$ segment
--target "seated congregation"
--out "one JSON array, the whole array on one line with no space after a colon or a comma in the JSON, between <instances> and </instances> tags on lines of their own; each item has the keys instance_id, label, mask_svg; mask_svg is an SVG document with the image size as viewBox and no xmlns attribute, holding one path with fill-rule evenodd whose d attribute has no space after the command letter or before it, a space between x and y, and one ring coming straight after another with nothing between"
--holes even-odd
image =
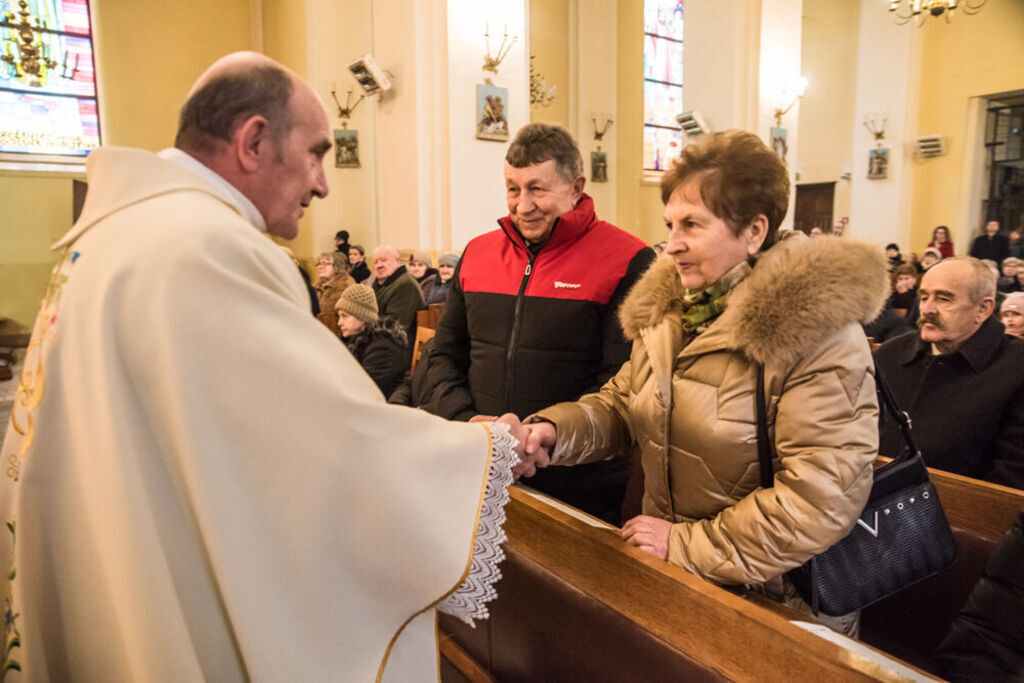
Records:
<instances>
[{"instance_id":1,"label":"seated congregation","mask_svg":"<svg viewBox=\"0 0 1024 683\"><path fill-rule=\"evenodd\" d=\"M717 133L687 148L661 180L667 232L664 257L594 215L574 141L556 127L531 123L511 145L507 157L508 214L497 229L470 242L462 255L442 254L449 271L433 272L431 255L414 251L404 263L395 248L382 245L374 265L381 317L400 282L418 309L426 308L427 292L446 286L442 312L414 372L390 400L453 419L482 421L510 411L528 431L526 450L534 456L522 482L618 527L623 542L719 586L754 589L747 599L762 599L893 652L920 666L955 678L983 670L1013 672L1024 663L1024 628L1003 618L1002 597L1021 607L1010 562L1022 552L1019 525L995 554L975 594L970 591L1024 498L1024 464L1024 342L1017 338L1024 316L1023 294L1007 289L991 264L973 256L955 257L945 228L938 229L922 263L839 234L812 238L779 230L791 189L783 166L753 134ZM809 603L805 588L795 585L792 571L849 535L868 501L876 455L899 456L905 449L896 419L879 412L876 388L884 380L899 407L908 413L917 445L927 466L964 477L942 490L942 500L1003 495L997 534L954 525L961 559L917 588L918 596L948 596L927 636L908 646L885 627L901 593L866 611L828 616ZM578 273L579 258L588 259L588 276L607 279L603 297L580 291L566 297L550 284L564 273ZM468 647L478 658L494 651L447 619L452 648ZM539 202L527 190L538 177L557 189L559 201ZM774 448L767 473L757 451L764 439ZM1002 277L1017 276L1015 257L1006 257ZM765 402L764 432L754 409L754 396ZM409 311L393 304L395 320L411 320ZM521 261L494 258L507 248ZM510 572L528 571L517 560Z\"/></svg>"}]
</instances>

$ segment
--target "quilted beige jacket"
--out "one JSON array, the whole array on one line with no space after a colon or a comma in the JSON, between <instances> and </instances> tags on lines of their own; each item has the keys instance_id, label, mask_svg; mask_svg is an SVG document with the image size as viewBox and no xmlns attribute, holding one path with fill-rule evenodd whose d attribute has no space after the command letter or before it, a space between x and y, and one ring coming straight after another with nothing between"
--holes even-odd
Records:
<instances>
[{"instance_id":1,"label":"quilted beige jacket","mask_svg":"<svg viewBox=\"0 0 1024 683\"><path fill-rule=\"evenodd\" d=\"M658 261L636 285L619 312L624 331L634 341L631 358L599 392L543 410L532 419L550 420L558 429L553 464L570 465L608 458L634 442L640 445L645 482L643 513L672 521L668 560L695 574L723 584L759 584L803 563L845 536L858 518L870 490L872 463L877 453L877 406L871 354L860 323L872 320L881 308L888 292L887 267L881 250L867 243L830 238L786 240L764 254L748 277L730 292L726 311L704 332L683 349L681 285L671 260ZM764 363L769 420L777 454L774 488L760 489L755 416L755 361Z\"/></svg>"}]
</instances>

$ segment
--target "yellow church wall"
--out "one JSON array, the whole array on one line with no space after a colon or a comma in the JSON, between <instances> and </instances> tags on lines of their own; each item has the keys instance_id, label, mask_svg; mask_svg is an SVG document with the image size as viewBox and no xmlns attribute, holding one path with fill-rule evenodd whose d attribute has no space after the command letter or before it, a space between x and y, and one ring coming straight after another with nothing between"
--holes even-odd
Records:
<instances>
[{"instance_id":1,"label":"yellow church wall","mask_svg":"<svg viewBox=\"0 0 1024 683\"><path fill-rule=\"evenodd\" d=\"M306 3L283 0L263 0L262 5L261 27L262 45L262 52L289 67L303 77L307 76L308 57L307 52ZM313 217L310 211L299 221L299 232L294 240L272 239L279 244L289 247L312 275L315 258L313 232Z\"/></svg>"},{"instance_id":2,"label":"yellow church wall","mask_svg":"<svg viewBox=\"0 0 1024 683\"><path fill-rule=\"evenodd\" d=\"M642 168L643 94L643 0L620 0L617 17L619 66L616 83L618 95L617 104L618 118L613 129L617 137L617 158L612 162L616 164L618 180L615 224L650 243L657 243L666 238L659 187L656 180L645 178Z\"/></svg>"},{"instance_id":3,"label":"yellow church wall","mask_svg":"<svg viewBox=\"0 0 1024 683\"><path fill-rule=\"evenodd\" d=\"M100 2L91 4L99 82L101 125L105 144L138 147L155 151L172 144L179 109L191 83L215 58L231 51L254 48L250 0L225 0L215 3L182 3ZM3 208L0 234L0 316L9 320L0 325L0 340L15 341L29 332L56 255L48 247L72 226L72 174L0 170L0 204Z\"/></svg>"},{"instance_id":4,"label":"yellow church wall","mask_svg":"<svg viewBox=\"0 0 1024 683\"><path fill-rule=\"evenodd\" d=\"M530 54L534 56L533 69L545 78L548 87L557 86L555 98L547 107L531 103L529 120L560 124L570 128L569 100L570 96L569 69L570 22L568 0L532 0L529 4L530 14ZM500 27L490 26L492 51L500 42Z\"/></svg>"},{"instance_id":5,"label":"yellow church wall","mask_svg":"<svg viewBox=\"0 0 1024 683\"><path fill-rule=\"evenodd\" d=\"M972 16L957 15L949 22L930 20L920 29L909 26L905 28L923 31L923 70L921 82L918 134L940 134L946 138L948 153L944 156L920 162L916 170L911 215L911 249L920 253L928 242L933 228L941 224L949 225L953 233L957 254L967 253L971 239L979 232L981 205L962 206L968 200L963 190L966 166L972 164L973 150L967 148L967 140L984 134L984 118L978 124L981 130L971 132L969 99L1024 88L1024 2L999 0L987 3L979 14Z\"/></svg>"},{"instance_id":6,"label":"yellow church wall","mask_svg":"<svg viewBox=\"0 0 1024 683\"><path fill-rule=\"evenodd\" d=\"M842 172L851 172L853 137L855 122L856 76L860 4L846 0L818 0L803 4L801 73L808 81L808 86L799 106L799 143L796 170L799 175L798 184L828 182L836 182L833 210L835 219L850 214L850 181L841 179Z\"/></svg>"}]
</instances>

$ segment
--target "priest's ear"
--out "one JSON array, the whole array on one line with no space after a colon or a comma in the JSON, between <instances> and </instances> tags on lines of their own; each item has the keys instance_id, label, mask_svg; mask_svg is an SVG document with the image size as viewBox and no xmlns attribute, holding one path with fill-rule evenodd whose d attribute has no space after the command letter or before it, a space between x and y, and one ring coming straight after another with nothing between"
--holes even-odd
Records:
<instances>
[{"instance_id":1,"label":"priest's ear","mask_svg":"<svg viewBox=\"0 0 1024 683\"><path fill-rule=\"evenodd\" d=\"M273 132L268 120L261 115L253 115L247 119L235 129L232 135L231 146L241 168L248 172L254 172L259 169L262 164L279 156L279 149L273 137Z\"/></svg>"}]
</instances>

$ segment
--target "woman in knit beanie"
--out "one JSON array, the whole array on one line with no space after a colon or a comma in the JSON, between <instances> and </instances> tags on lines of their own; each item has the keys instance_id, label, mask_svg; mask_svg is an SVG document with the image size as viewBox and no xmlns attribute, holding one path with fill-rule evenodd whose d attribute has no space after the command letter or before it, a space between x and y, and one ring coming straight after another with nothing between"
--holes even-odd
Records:
<instances>
[{"instance_id":1,"label":"woman in knit beanie","mask_svg":"<svg viewBox=\"0 0 1024 683\"><path fill-rule=\"evenodd\" d=\"M411 360L411 350L405 330L398 322L389 317L379 315L377 302L373 290L366 285L356 284L343 291L336 304L340 332L346 346L360 364L381 390L385 397L389 396L402 382Z\"/></svg>"},{"instance_id":2,"label":"woman in knit beanie","mask_svg":"<svg viewBox=\"0 0 1024 683\"><path fill-rule=\"evenodd\" d=\"M438 260L438 267L439 279L431 289L429 298L426 291L424 291L425 300L428 305L435 303L445 303L447 296L450 283L459 260L459 255L452 252L446 252L441 255Z\"/></svg>"},{"instance_id":3,"label":"woman in knit beanie","mask_svg":"<svg viewBox=\"0 0 1024 683\"><path fill-rule=\"evenodd\" d=\"M431 258L429 254L418 250L411 255L408 269L411 275L416 279L420 286L425 302L429 302L432 290L439 281L439 274L437 269L433 267Z\"/></svg>"}]
</instances>

